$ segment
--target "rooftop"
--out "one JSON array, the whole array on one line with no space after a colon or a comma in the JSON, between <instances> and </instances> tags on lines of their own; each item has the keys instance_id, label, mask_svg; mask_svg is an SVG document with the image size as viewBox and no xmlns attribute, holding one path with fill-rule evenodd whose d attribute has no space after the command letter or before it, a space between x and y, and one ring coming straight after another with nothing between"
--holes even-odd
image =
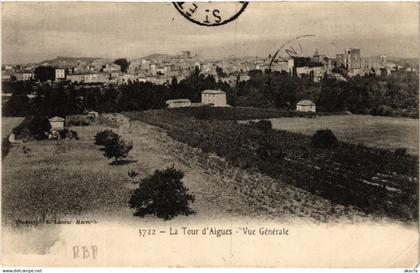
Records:
<instances>
[{"instance_id":1,"label":"rooftop","mask_svg":"<svg viewBox=\"0 0 420 273\"><path fill-rule=\"evenodd\" d=\"M50 117L49 121L54 122L58 122L65 121L65 119L61 117L55 116L51 118Z\"/></svg>"},{"instance_id":2,"label":"rooftop","mask_svg":"<svg viewBox=\"0 0 420 273\"><path fill-rule=\"evenodd\" d=\"M311 105L315 105L315 103L310 100L302 100L297 103L299 105L307 106Z\"/></svg>"},{"instance_id":3,"label":"rooftop","mask_svg":"<svg viewBox=\"0 0 420 273\"><path fill-rule=\"evenodd\" d=\"M190 102L190 100L188 99L174 99L172 100L168 100L167 99L166 104L173 103L179 103Z\"/></svg>"},{"instance_id":4,"label":"rooftop","mask_svg":"<svg viewBox=\"0 0 420 273\"><path fill-rule=\"evenodd\" d=\"M208 90L210 89L202 91L202 94L226 94L225 92L219 89L220 90Z\"/></svg>"}]
</instances>

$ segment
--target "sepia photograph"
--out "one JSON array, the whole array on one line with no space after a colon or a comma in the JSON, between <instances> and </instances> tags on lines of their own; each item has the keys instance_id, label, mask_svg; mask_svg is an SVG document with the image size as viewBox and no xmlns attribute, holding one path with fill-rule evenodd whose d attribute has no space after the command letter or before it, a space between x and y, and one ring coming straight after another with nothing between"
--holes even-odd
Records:
<instances>
[{"instance_id":1,"label":"sepia photograph","mask_svg":"<svg viewBox=\"0 0 420 273\"><path fill-rule=\"evenodd\" d=\"M294 267L366 267L415 268L418 263L419 177L419 6L417 2L78 2L10 2L1 2L1 130L2 134L1 209L2 265L10 267Z\"/></svg>"}]
</instances>

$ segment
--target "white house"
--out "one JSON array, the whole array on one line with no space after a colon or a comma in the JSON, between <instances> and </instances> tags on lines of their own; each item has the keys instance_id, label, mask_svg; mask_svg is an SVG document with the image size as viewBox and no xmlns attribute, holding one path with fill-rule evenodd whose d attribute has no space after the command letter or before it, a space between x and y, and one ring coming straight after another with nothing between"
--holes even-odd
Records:
<instances>
[{"instance_id":1,"label":"white house","mask_svg":"<svg viewBox=\"0 0 420 273\"><path fill-rule=\"evenodd\" d=\"M65 119L57 116L55 116L49 119L49 120L51 127L51 131L57 131L62 130L64 129L64 125Z\"/></svg>"},{"instance_id":2,"label":"white house","mask_svg":"<svg viewBox=\"0 0 420 273\"><path fill-rule=\"evenodd\" d=\"M66 72L64 68L56 68L55 71L55 79L58 80L62 80L66 78Z\"/></svg>"},{"instance_id":3,"label":"white house","mask_svg":"<svg viewBox=\"0 0 420 273\"><path fill-rule=\"evenodd\" d=\"M191 105L191 101L188 99L175 99L171 100L167 100L166 103L168 106L168 108L173 108L190 107Z\"/></svg>"},{"instance_id":4,"label":"white house","mask_svg":"<svg viewBox=\"0 0 420 273\"><path fill-rule=\"evenodd\" d=\"M315 103L310 100L302 100L297 103L297 107L296 110L302 112L316 112L316 107Z\"/></svg>"},{"instance_id":5,"label":"white house","mask_svg":"<svg viewBox=\"0 0 420 273\"><path fill-rule=\"evenodd\" d=\"M220 90L204 90L202 93L202 98L201 100L202 104L215 106L218 107L225 107L227 106L226 101L226 93Z\"/></svg>"}]
</instances>

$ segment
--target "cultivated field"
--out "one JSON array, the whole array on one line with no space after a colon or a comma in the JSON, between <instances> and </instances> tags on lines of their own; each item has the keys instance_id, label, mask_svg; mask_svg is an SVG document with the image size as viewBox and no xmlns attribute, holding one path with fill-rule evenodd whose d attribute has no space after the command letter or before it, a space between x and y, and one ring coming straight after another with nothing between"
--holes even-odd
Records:
<instances>
[{"instance_id":1,"label":"cultivated field","mask_svg":"<svg viewBox=\"0 0 420 273\"><path fill-rule=\"evenodd\" d=\"M339 140L354 144L360 144L372 147L388 149L406 148L408 152L414 155L418 155L419 137L419 123L418 119L400 118L375 116L361 115L342 115L338 116L320 116L316 118L277 118L271 119L273 127L273 129L277 129L300 133L311 136L318 130L327 128L333 131Z\"/></svg>"},{"instance_id":2,"label":"cultivated field","mask_svg":"<svg viewBox=\"0 0 420 273\"><path fill-rule=\"evenodd\" d=\"M366 213L383 217L390 217L410 222L417 219L418 185L418 156L406 155L400 155L392 150L382 149L340 142L333 148L319 148L311 146L311 137L300 134L282 130L262 129L252 124L240 124L234 121L221 120L213 117L212 109L206 109L211 113L203 113L198 116L186 116L178 111L166 110L156 110L126 114L132 118L159 126L165 129L172 138L209 153L214 153L223 158L234 166L244 169L252 173L263 174L273 178L279 183L283 182L300 188L336 203L355 206ZM250 193L253 198L264 198L270 201L277 198L275 194L271 196L273 192L258 185L245 184L238 187L238 191Z\"/></svg>"}]
</instances>

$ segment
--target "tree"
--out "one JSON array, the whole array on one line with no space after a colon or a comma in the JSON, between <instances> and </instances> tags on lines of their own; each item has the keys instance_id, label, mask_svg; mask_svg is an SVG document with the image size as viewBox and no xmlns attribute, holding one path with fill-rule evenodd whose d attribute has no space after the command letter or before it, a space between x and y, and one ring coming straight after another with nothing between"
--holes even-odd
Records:
<instances>
[{"instance_id":1,"label":"tree","mask_svg":"<svg viewBox=\"0 0 420 273\"><path fill-rule=\"evenodd\" d=\"M132 143L127 143L122 139L119 136L118 139L115 139L107 143L104 147L104 156L105 156L110 159L111 158L115 158L114 162L117 166L120 162L120 159L128 156L128 154L133 147Z\"/></svg>"},{"instance_id":2,"label":"tree","mask_svg":"<svg viewBox=\"0 0 420 273\"><path fill-rule=\"evenodd\" d=\"M29 102L29 98L24 94L17 94L13 93L9 100L6 101L2 110L3 111L3 115L8 116L24 116L27 114L30 107Z\"/></svg>"},{"instance_id":3,"label":"tree","mask_svg":"<svg viewBox=\"0 0 420 273\"><path fill-rule=\"evenodd\" d=\"M316 104L320 106L318 107L323 110L328 112L341 111L345 110L349 100L349 94L345 92L345 88L348 83L340 81L332 77L324 76L323 81L322 79L319 97Z\"/></svg>"},{"instance_id":4,"label":"tree","mask_svg":"<svg viewBox=\"0 0 420 273\"><path fill-rule=\"evenodd\" d=\"M50 131L51 130L51 126L49 120L44 116L34 116L30 121L28 125L28 128L30 132L35 138L39 140L47 138L47 136L45 133Z\"/></svg>"},{"instance_id":5,"label":"tree","mask_svg":"<svg viewBox=\"0 0 420 273\"><path fill-rule=\"evenodd\" d=\"M224 68L222 68L218 66L216 68L216 72L218 76L218 77L222 77L226 76L226 74L223 69Z\"/></svg>"},{"instance_id":6,"label":"tree","mask_svg":"<svg viewBox=\"0 0 420 273\"><path fill-rule=\"evenodd\" d=\"M127 70L129 66L129 62L125 58L121 58L116 60L115 59L114 63L120 66L121 70L121 72L127 72Z\"/></svg>"},{"instance_id":7,"label":"tree","mask_svg":"<svg viewBox=\"0 0 420 273\"><path fill-rule=\"evenodd\" d=\"M143 179L136 190L133 193L129 201L130 208L136 209L134 216L143 217L148 214L156 215L157 217L169 220L180 214L188 216L195 213L189 206L189 202L194 202L194 196L188 193L188 189L184 185L182 179L184 175L183 171L176 170L173 166L162 170L155 170L154 174Z\"/></svg>"},{"instance_id":8,"label":"tree","mask_svg":"<svg viewBox=\"0 0 420 273\"><path fill-rule=\"evenodd\" d=\"M95 136L95 145L98 145L105 146L119 140L120 136L111 130L107 130L109 129L98 132Z\"/></svg>"},{"instance_id":9,"label":"tree","mask_svg":"<svg viewBox=\"0 0 420 273\"><path fill-rule=\"evenodd\" d=\"M36 67L34 71L35 79L36 79L42 82L49 81L47 80L54 81L55 79L55 68L50 66L38 66L40 67Z\"/></svg>"}]
</instances>

